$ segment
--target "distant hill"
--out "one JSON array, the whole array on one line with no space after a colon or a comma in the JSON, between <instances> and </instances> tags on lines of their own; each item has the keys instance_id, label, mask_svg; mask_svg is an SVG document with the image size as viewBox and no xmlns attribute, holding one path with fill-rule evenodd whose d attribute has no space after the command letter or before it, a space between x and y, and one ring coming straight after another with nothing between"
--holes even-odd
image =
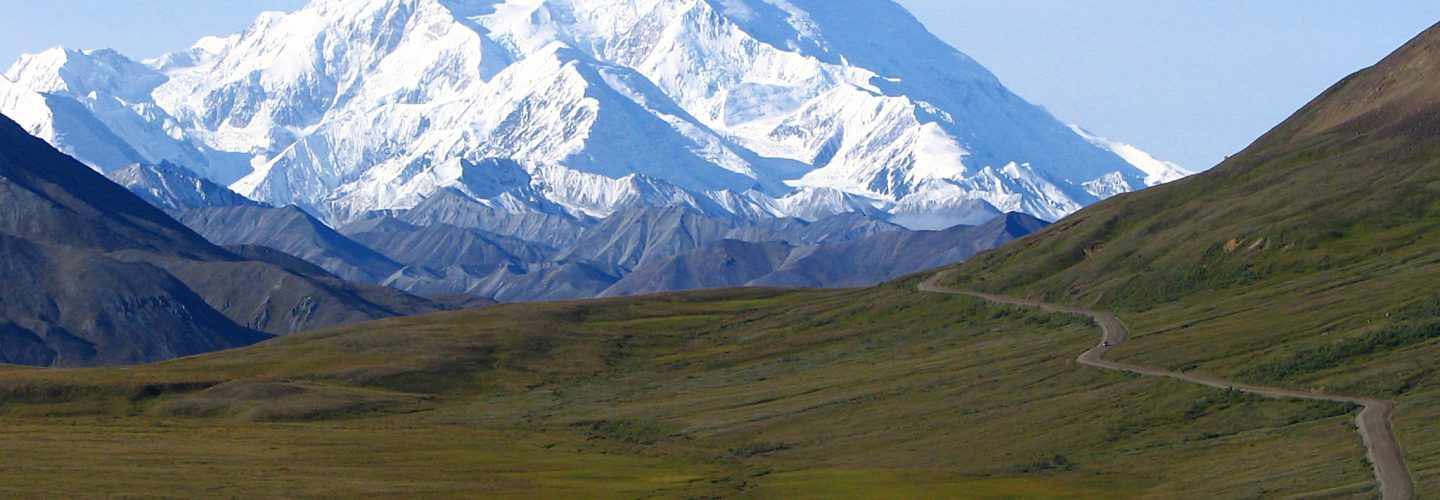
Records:
<instances>
[{"instance_id":1,"label":"distant hill","mask_svg":"<svg viewBox=\"0 0 1440 500\"><path fill-rule=\"evenodd\" d=\"M402 267L379 253L347 238L296 207L275 208L249 205L190 208L175 213L177 219L215 243L225 245L259 245L282 251L320 266L344 279L373 283L378 283Z\"/></svg>"}]
</instances>

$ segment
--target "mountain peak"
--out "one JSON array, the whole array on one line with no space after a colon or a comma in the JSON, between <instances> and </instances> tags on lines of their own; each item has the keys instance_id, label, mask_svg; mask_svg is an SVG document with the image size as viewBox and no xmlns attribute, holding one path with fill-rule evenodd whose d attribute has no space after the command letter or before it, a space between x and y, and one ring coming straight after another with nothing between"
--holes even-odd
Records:
<instances>
[{"instance_id":1,"label":"mountain peak","mask_svg":"<svg viewBox=\"0 0 1440 500\"><path fill-rule=\"evenodd\" d=\"M821 217L848 210L906 211L939 224L980 221L1014 209L1053 219L1105 197L1178 176L1181 171L1120 143L1098 144L1005 89L988 70L932 35L904 9L890 1L854 0L362 0L315 0L296 13L264 15L242 34L204 39L191 48L138 66L126 85L94 85L97 102L114 93L140 112L91 107L94 119L52 124L42 116L26 127L64 129L48 136L63 149L100 168L117 168L110 158L139 156L151 164L170 159L268 204L298 204L338 225L367 211L412 208L440 189L478 185L469 164L493 157L524 165L530 184L510 175L488 194L466 192L478 202L507 211L546 211L558 216L605 215L634 204L679 204L712 214ZM95 137L117 136L122 144L98 148L71 130L84 128ZM793 202L823 191L839 194L827 202ZM49 84L39 77L16 84L33 91ZM581 183L577 189L548 182L557 178ZM1010 164L1027 166L1024 172L1003 169Z\"/></svg>"},{"instance_id":2,"label":"mountain peak","mask_svg":"<svg viewBox=\"0 0 1440 500\"><path fill-rule=\"evenodd\" d=\"M1009 212L987 224L998 224L1002 226L1007 234L1016 235L1017 237L1030 234L1039 231L1051 223L1022 212Z\"/></svg>"},{"instance_id":3,"label":"mountain peak","mask_svg":"<svg viewBox=\"0 0 1440 500\"><path fill-rule=\"evenodd\" d=\"M24 55L5 72L5 78L34 92L47 93L58 93L74 96L85 96L95 93L115 96L125 100L135 102L148 100L148 93L165 80L163 75L110 49L75 50L57 46L39 53Z\"/></svg>"}]
</instances>

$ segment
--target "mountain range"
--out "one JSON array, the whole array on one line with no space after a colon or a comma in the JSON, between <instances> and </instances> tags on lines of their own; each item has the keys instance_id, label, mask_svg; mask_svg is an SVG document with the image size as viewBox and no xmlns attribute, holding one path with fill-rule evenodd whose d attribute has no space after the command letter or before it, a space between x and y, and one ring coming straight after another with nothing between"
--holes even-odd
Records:
<instances>
[{"instance_id":1,"label":"mountain range","mask_svg":"<svg viewBox=\"0 0 1440 500\"><path fill-rule=\"evenodd\" d=\"M8 363L56 366L141 363L247 345L270 337L324 326L442 310L445 306L388 288L345 282L328 274L294 272L263 257L241 257L245 250L232 251L216 246L125 189L25 132L15 123L0 114L0 256L0 356Z\"/></svg>"},{"instance_id":2,"label":"mountain range","mask_svg":"<svg viewBox=\"0 0 1440 500\"><path fill-rule=\"evenodd\" d=\"M128 257L160 267L239 328L276 335L346 322L490 303L574 299L729 286L860 286L955 262L1027 234L1087 204L1186 175L1184 169L1058 121L1005 89L987 69L932 36L902 8L888 1L622 0L593 1L316 0L294 13L265 13L244 33L203 39L190 49L139 62L110 50L57 49L23 57L0 77L0 111L35 136L114 181L165 213L146 212L206 250L177 258L184 245L145 243L166 256ZM106 239L83 231L67 231L60 243L89 250ZM176 351L112 361L147 361L192 353ZM88 177L60 188L77 189L104 181ZM99 250L112 258L122 247Z\"/></svg>"},{"instance_id":3,"label":"mountain range","mask_svg":"<svg viewBox=\"0 0 1440 500\"><path fill-rule=\"evenodd\" d=\"M1010 92L986 69L933 36L903 8L887 0L606 0L600 1L316 0L294 13L266 13L241 34L204 38L189 49L139 63L111 50L52 50L23 57L0 78L0 110L68 154L107 174L135 164L178 164L254 200L275 206L296 205L336 228L381 211L412 209L445 192L500 212L565 219L605 218L629 208L682 206L707 215L752 219L790 217L813 221L841 213L865 210L915 230L979 224L1010 211L1053 221L1097 200L1183 177L1185 169L1069 126Z\"/></svg>"},{"instance_id":4,"label":"mountain range","mask_svg":"<svg viewBox=\"0 0 1440 500\"><path fill-rule=\"evenodd\" d=\"M869 285L928 268L954 263L1044 227L1045 222L1025 214L1010 213L978 226L956 226L943 231L912 231L867 212L847 212L811 222L793 218L746 219L702 214L687 207L638 207L621 210L604 219L567 219L549 215L496 212L456 191L442 191L414 209L375 213L336 230L296 206L272 207L250 201L174 165L136 165L111 173L112 179L145 198L159 201L175 219L211 241L224 245L265 247L290 255L344 279L384 285L424 296L462 295L506 302L569 299L730 286L794 286L827 287ZM713 253L762 247L782 249L775 262L730 259ZM726 264L699 276L683 262L704 266L713 257Z\"/></svg>"},{"instance_id":5,"label":"mountain range","mask_svg":"<svg viewBox=\"0 0 1440 500\"><path fill-rule=\"evenodd\" d=\"M135 165L110 173L124 187L68 157L0 115L0 202L4 203L0 224L0 276L8 285L0 290L0 361L15 364L75 366L141 363L243 346L275 336L342 324L508 301L556 300L724 286L839 286L875 283L905 273L956 261L1043 227L1044 221L1014 213L982 227L913 232L858 211L811 223L796 219L749 220L700 214L683 207L628 209L602 220L497 212L456 192L441 193L417 209L380 214L350 224L343 235L297 207L273 207L249 200L175 165ZM715 274L693 274L694 265L705 266L715 247L783 247L773 263L722 260ZM556 233L551 228L566 230L573 243L559 248L520 237Z\"/></svg>"}]
</instances>

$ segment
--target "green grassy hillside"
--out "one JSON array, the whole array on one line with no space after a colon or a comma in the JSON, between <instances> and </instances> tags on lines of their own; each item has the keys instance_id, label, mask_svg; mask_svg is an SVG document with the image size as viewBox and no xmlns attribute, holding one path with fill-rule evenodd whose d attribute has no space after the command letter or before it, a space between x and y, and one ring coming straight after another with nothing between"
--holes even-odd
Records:
<instances>
[{"instance_id":1,"label":"green grassy hillside","mask_svg":"<svg viewBox=\"0 0 1440 500\"><path fill-rule=\"evenodd\" d=\"M1116 198L1085 210L1036 235L958 266L950 285L996 291L1106 309L1119 313L1138 335L1112 356L1125 361L1222 375L1246 381L1397 399L1396 426L1422 491L1440 491L1440 333L1440 29L1433 28L1379 64L1342 81L1242 153L1209 172L1173 184Z\"/></svg>"},{"instance_id":2,"label":"green grassy hillside","mask_svg":"<svg viewBox=\"0 0 1440 500\"><path fill-rule=\"evenodd\" d=\"M1373 488L1350 422L1354 409L1342 405L1273 401L1078 367L1072 359L1098 335L1088 320L996 306L972 299L914 292L914 281L849 291L726 291L575 303L519 305L388 321L294 336L240 350L127 369L0 371L0 454L27 457L20 466L0 468L0 496L52 493L92 496L116 493L190 495L486 494L528 496L983 497L1243 496L1321 491L1362 494Z\"/></svg>"}]
</instances>

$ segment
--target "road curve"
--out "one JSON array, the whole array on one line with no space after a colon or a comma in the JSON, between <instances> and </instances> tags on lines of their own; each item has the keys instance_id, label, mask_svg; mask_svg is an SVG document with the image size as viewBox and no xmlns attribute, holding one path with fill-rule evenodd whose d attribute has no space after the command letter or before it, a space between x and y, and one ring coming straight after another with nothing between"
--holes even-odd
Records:
<instances>
[{"instance_id":1,"label":"road curve","mask_svg":"<svg viewBox=\"0 0 1440 500\"><path fill-rule=\"evenodd\" d=\"M1080 364L1103 369L1127 372L1148 376L1165 377L1222 389L1234 390L1274 398L1289 398L1358 404L1364 408L1356 419L1356 426L1367 449L1367 456L1372 465L1384 500L1410 500L1415 498L1415 487L1391 422L1394 402L1376 399L1348 397L1239 383L1204 375L1178 372L1111 361L1103 359L1111 349L1125 342L1128 337L1128 328L1115 316L1108 313L985 293L951 289L940 286L939 282L949 271L938 273L921 283L918 288L926 292L971 296L998 303L1038 308L1044 311L1088 316L1093 319L1103 332L1102 342L1081 354L1076 360Z\"/></svg>"}]
</instances>

